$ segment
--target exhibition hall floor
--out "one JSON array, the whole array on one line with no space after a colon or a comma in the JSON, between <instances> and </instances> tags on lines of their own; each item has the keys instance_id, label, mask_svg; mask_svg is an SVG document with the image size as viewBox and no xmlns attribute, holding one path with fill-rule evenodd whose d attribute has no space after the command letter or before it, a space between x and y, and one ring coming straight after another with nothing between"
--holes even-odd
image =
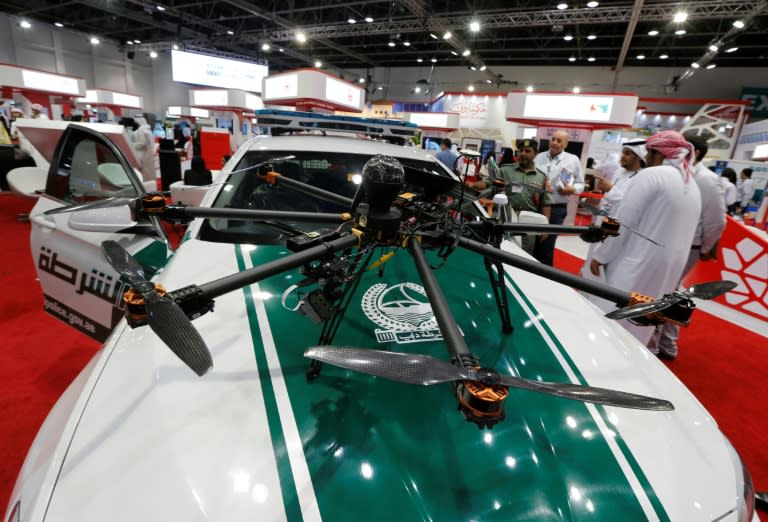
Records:
<instances>
[{"instance_id":1,"label":"exhibition hall floor","mask_svg":"<svg viewBox=\"0 0 768 522\"><path fill-rule=\"evenodd\" d=\"M19 469L36 432L57 398L98 349L100 345L43 312L41 291L36 278L29 247L29 223L17 220L17 215L30 210L35 201L17 197L8 193L0 193L0 222L6 239L0 270L0 285L6 297L0 305L0 381L3 385L0 401L0 462L0 505L5 508ZM750 467L757 490L768 490L768 422L765 415L765 399L768 395L768 380L764 377L768 364L768 346L766 328L748 330L712 314L718 309L707 306L695 312L691 325L682 332L679 359L664 363L694 394L710 412ZM579 270L584 249L579 238L560 238L555 261L557 266L574 273Z\"/></svg>"}]
</instances>

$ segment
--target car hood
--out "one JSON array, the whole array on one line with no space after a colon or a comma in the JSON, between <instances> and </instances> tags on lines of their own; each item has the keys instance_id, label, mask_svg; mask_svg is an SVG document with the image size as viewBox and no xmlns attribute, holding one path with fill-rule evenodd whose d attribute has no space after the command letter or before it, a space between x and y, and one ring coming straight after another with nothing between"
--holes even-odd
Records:
<instances>
[{"instance_id":1,"label":"car hood","mask_svg":"<svg viewBox=\"0 0 768 522\"><path fill-rule=\"evenodd\" d=\"M66 456L48 511L48 520L373 520L464 520L617 519L711 520L733 509L736 496L734 474L723 437L710 417L684 387L622 329L601 317L573 290L511 268L507 273L513 334L503 334L482 258L459 250L436 273L468 345L486 367L536 380L582 383L666 398L676 404L674 412L651 412L596 406L519 390L510 390L505 419L492 430L481 430L461 417L451 385L411 386L325 366L316 380L308 384L303 350L317 343L322 327L293 310L304 287L297 269L217 298L215 311L194 321L213 354L214 368L202 378L195 377L147 328L124 329L93 391ZM383 273L365 272L333 344L423 353L449 360L430 315L418 275L405 249L384 265ZM204 282L289 254L280 246L236 246L191 240L184 243L158 280L170 289Z\"/></svg>"}]
</instances>

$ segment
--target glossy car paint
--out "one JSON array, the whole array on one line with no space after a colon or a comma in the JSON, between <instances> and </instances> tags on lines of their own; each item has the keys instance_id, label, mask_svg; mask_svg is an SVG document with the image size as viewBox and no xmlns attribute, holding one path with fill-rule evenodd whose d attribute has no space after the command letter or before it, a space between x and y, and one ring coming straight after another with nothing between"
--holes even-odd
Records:
<instances>
[{"instance_id":1,"label":"glossy car paint","mask_svg":"<svg viewBox=\"0 0 768 522\"><path fill-rule=\"evenodd\" d=\"M326 367L316 382L306 383L304 349L316 342L321 327L281 304L282 293L300 277L296 270L216 299L216 311L194 321L215 358L212 372L197 379L147 328L129 330L121 323L94 365L62 400L31 450L38 480L23 471L12 498L22 500L22 520L370 520L520 520L533 519L714 520L731 512L736 504L735 479L724 438L699 402L654 358L618 325L604 319L572 289L514 269L507 269L515 332L504 336L480 257L459 251L436 273L468 344L487 366L526 378L581 383L662 397L675 403L675 412L648 412L596 406L520 391L510 391L506 419L492 431L479 430L460 416L450 386L416 387ZM205 282L289 253L283 247L242 246L197 241L198 223L194 223L185 242L157 280L169 288ZM448 359L441 341L378 344L375 325L364 312L365 294L380 284L421 283L406 253L401 251L386 266L383 279L367 272L334 344L419 352ZM273 146L276 151L285 140L273 139L251 143L251 147ZM315 140L303 141L294 147L308 148Z\"/></svg>"}]
</instances>

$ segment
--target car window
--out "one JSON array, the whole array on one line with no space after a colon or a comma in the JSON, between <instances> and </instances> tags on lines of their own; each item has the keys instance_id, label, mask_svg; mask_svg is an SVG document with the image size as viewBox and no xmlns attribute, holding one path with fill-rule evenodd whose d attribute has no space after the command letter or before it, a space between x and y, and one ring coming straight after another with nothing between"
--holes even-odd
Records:
<instances>
[{"instance_id":1,"label":"car window","mask_svg":"<svg viewBox=\"0 0 768 522\"><path fill-rule=\"evenodd\" d=\"M88 134L72 133L65 144L56 167L56 171L49 176L46 192L51 196L74 203L103 199L117 194L130 196L139 194L116 155L105 143Z\"/></svg>"},{"instance_id":2,"label":"car window","mask_svg":"<svg viewBox=\"0 0 768 522\"><path fill-rule=\"evenodd\" d=\"M348 212L348 208L290 188L270 185L261 179L256 170L244 170L271 159L291 155L295 158L274 165L274 170L282 175L349 198L353 199L362 179L362 168L372 155L315 151L259 151L248 151L238 164L214 203L213 208L228 208L333 213ZM221 242L268 244L278 244L298 233L311 231L330 226L322 223L295 222L288 219L268 222L225 219L207 219L201 230L200 239ZM406 169L406 183L418 184L419 177L442 186L450 186L455 183L447 172L437 163L425 160L399 159Z\"/></svg>"}]
</instances>

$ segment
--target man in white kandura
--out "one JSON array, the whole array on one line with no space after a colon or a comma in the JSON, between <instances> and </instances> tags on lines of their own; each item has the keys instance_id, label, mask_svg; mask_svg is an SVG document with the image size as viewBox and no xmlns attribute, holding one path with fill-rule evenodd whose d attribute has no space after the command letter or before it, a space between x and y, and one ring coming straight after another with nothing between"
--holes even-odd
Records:
<instances>
[{"instance_id":1,"label":"man in white kandura","mask_svg":"<svg viewBox=\"0 0 768 522\"><path fill-rule=\"evenodd\" d=\"M675 290L688 257L701 210L701 201L698 187L692 179L692 166L695 156L693 148L679 132L663 131L648 138L646 142L646 162L648 166L631 179L615 216L620 223L624 224L618 237L611 237L596 248L590 268L592 274L597 275L604 271L606 283L622 290L633 291L656 298ZM646 346L654 331L653 327L636 325L622 320L622 325ZM629 231L629 227L659 243L655 244Z\"/></svg>"}]
</instances>

